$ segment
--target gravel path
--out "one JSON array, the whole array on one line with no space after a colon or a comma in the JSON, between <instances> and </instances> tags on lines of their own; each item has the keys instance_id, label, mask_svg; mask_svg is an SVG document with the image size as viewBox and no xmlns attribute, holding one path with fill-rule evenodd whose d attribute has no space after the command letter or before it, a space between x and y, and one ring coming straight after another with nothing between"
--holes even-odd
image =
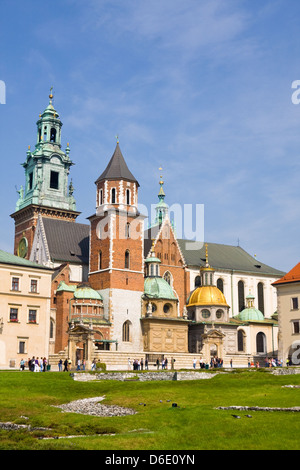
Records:
<instances>
[{"instance_id":1,"label":"gravel path","mask_svg":"<svg viewBox=\"0 0 300 470\"><path fill-rule=\"evenodd\" d=\"M135 410L114 405L104 405L100 403L106 397L94 397L90 398L78 400L65 404L57 406L56 407L61 409L65 412L70 412L88 415L103 417L121 416L137 414Z\"/></svg>"}]
</instances>

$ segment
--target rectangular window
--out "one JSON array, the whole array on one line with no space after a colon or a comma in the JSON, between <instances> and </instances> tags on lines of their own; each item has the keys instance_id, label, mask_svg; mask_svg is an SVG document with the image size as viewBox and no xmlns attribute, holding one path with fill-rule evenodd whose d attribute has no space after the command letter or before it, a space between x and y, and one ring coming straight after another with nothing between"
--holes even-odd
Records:
<instances>
[{"instance_id":1,"label":"rectangular window","mask_svg":"<svg viewBox=\"0 0 300 470\"><path fill-rule=\"evenodd\" d=\"M10 319L9 317L10 322L18 322L18 309L16 308L10 308Z\"/></svg>"},{"instance_id":2,"label":"rectangular window","mask_svg":"<svg viewBox=\"0 0 300 470\"><path fill-rule=\"evenodd\" d=\"M15 277L12 277L12 290L15 291L19 291L19 278Z\"/></svg>"},{"instance_id":3,"label":"rectangular window","mask_svg":"<svg viewBox=\"0 0 300 470\"><path fill-rule=\"evenodd\" d=\"M298 308L298 299L299 298L296 297L292 298L292 308L293 310L297 310Z\"/></svg>"},{"instance_id":4,"label":"rectangular window","mask_svg":"<svg viewBox=\"0 0 300 470\"><path fill-rule=\"evenodd\" d=\"M299 322L300 323L298 319L297 321L293 321L293 333L295 334L299 334L300 332L300 326Z\"/></svg>"},{"instance_id":5,"label":"rectangular window","mask_svg":"<svg viewBox=\"0 0 300 470\"><path fill-rule=\"evenodd\" d=\"M28 189L29 190L31 190L33 186L33 172L32 172L30 173L29 174Z\"/></svg>"},{"instance_id":6,"label":"rectangular window","mask_svg":"<svg viewBox=\"0 0 300 470\"><path fill-rule=\"evenodd\" d=\"M59 187L59 173L55 171L51 171L50 174L50 188L53 189L58 189Z\"/></svg>"},{"instance_id":7,"label":"rectangular window","mask_svg":"<svg viewBox=\"0 0 300 470\"><path fill-rule=\"evenodd\" d=\"M19 352L20 354L24 354L26 352L25 345L25 341L19 341Z\"/></svg>"},{"instance_id":8,"label":"rectangular window","mask_svg":"<svg viewBox=\"0 0 300 470\"><path fill-rule=\"evenodd\" d=\"M39 292L38 291L38 281L35 279L31 279L30 288L30 292L35 293Z\"/></svg>"},{"instance_id":9,"label":"rectangular window","mask_svg":"<svg viewBox=\"0 0 300 470\"><path fill-rule=\"evenodd\" d=\"M28 316L29 323L37 323L37 310L33 309L29 309L29 318Z\"/></svg>"}]
</instances>

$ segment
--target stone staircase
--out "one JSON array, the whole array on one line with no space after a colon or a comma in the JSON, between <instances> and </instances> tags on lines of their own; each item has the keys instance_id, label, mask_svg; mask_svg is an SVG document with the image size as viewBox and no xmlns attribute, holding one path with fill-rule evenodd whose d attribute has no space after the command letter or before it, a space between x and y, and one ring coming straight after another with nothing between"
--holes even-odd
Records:
<instances>
[{"instance_id":1,"label":"stone staircase","mask_svg":"<svg viewBox=\"0 0 300 470\"><path fill-rule=\"evenodd\" d=\"M132 365L134 360L143 358L144 364L145 362L146 353L142 352L138 353L134 352L104 351L96 351L92 358L104 363L106 364L106 370L110 371L115 370L129 370L128 362L128 358L130 358L132 371ZM150 370L157 370L155 362L156 356L163 356L168 359L168 369L171 369L171 358L175 359L174 368L175 370L184 369L193 369L193 359L196 358L196 369L200 368L199 362L200 356L199 354L184 353L186 354L174 353L170 354L166 353L149 353L150 357L148 368ZM233 362L233 368L247 368L249 355L237 354L239 355L228 355L223 358L223 368L230 368L230 358ZM58 370L58 362L60 358L64 361L67 357L67 353L64 351L58 354L53 354L49 356L49 362L52 371ZM260 357L260 367L265 367L264 359ZM72 364L72 369L75 369L75 364ZM257 359L258 358L254 358L254 365Z\"/></svg>"}]
</instances>

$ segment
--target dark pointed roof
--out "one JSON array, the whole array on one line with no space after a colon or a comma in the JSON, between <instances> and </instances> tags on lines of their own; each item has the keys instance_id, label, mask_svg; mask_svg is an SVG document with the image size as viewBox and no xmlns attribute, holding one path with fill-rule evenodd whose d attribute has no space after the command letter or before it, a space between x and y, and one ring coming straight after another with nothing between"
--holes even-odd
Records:
<instances>
[{"instance_id":1,"label":"dark pointed roof","mask_svg":"<svg viewBox=\"0 0 300 470\"><path fill-rule=\"evenodd\" d=\"M138 181L135 178L129 170L126 163L119 146L119 143L117 143L114 153L111 158L106 168L96 181L96 183L102 180L106 179L111 180L115 180L122 179L135 182L139 185Z\"/></svg>"},{"instance_id":2,"label":"dark pointed roof","mask_svg":"<svg viewBox=\"0 0 300 470\"><path fill-rule=\"evenodd\" d=\"M44 230L47 241L50 256L52 261L63 263L66 262L88 264L89 260L89 225L57 219L52 219L49 217L43 217L43 222Z\"/></svg>"}]
</instances>

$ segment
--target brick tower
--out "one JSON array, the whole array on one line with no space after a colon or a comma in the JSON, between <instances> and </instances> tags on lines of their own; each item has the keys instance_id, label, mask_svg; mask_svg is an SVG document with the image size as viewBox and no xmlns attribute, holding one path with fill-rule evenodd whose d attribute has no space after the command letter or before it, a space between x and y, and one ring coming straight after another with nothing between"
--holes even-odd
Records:
<instances>
[{"instance_id":1,"label":"brick tower","mask_svg":"<svg viewBox=\"0 0 300 470\"><path fill-rule=\"evenodd\" d=\"M96 181L96 213L90 217L90 247L89 282L93 289L100 291L104 301L104 308L108 313L112 326L111 330L112 338L120 351L127 351L140 350L142 344L140 319L141 313L141 299L144 289L144 258L143 254L144 240L144 217L138 211L138 182L129 170L117 142L115 150L105 170Z\"/></svg>"},{"instance_id":2,"label":"brick tower","mask_svg":"<svg viewBox=\"0 0 300 470\"><path fill-rule=\"evenodd\" d=\"M23 165L25 172L25 187L21 186L15 211L11 216L15 221L15 230L14 253L29 260L39 213L44 217L57 218L74 222L79 214L76 209L72 183L68 184L68 177L70 168L73 164L69 157L69 144L64 152L61 148L61 133L62 123L57 112L53 106L53 96L50 92L49 99L49 104L37 121L37 141L33 153L28 146L26 161Z\"/></svg>"}]
</instances>

